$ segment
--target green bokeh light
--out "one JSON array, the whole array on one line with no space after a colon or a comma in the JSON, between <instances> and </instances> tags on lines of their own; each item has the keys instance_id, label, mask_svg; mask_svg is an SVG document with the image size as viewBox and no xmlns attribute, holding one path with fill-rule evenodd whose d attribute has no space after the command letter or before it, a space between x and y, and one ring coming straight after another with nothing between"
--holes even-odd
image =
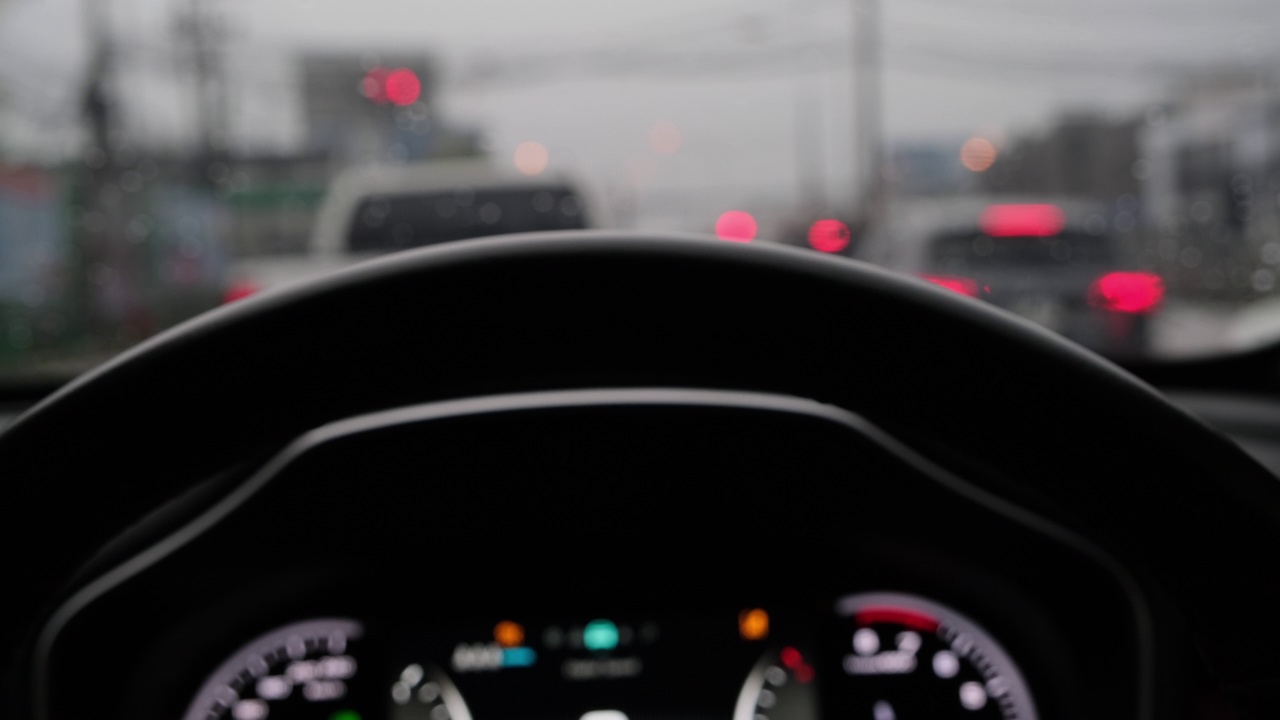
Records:
<instances>
[{"instance_id":1,"label":"green bokeh light","mask_svg":"<svg viewBox=\"0 0 1280 720\"><path fill-rule=\"evenodd\" d=\"M607 620L593 620L586 625L583 632L583 645L590 650L612 650L619 644L619 632L615 624Z\"/></svg>"}]
</instances>

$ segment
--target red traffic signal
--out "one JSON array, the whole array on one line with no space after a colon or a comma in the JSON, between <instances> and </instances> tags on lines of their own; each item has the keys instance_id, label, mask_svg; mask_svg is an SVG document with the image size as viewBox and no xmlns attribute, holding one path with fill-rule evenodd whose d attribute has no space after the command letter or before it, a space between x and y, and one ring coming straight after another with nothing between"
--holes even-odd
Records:
<instances>
[{"instance_id":1,"label":"red traffic signal","mask_svg":"<svg viewBox=\"0 0 1280 720\"><path fill-rule=\"evenodd\" d=\"M411 70L403 67L390 70L384 67L375 67L367 72L361 82L361 93L370 100L378 104L390 103L399 106L406 106L417 102L421 95L421 82L417 74Z\"/></svg>"}]
</instances>

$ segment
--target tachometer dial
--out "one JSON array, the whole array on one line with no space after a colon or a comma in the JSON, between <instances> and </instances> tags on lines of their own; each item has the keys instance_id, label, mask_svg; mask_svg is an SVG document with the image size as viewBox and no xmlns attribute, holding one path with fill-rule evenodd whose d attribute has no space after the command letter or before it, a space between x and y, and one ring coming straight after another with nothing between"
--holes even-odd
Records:
<instances>
[{"instance_id":1,"label":"tachometer dial","mask_svg":"<svg viewBox=\"0 0 1280 720\"><path fill-rule=\"evenodd\" d=\"M815 670L808 656L792 645L768 652L756 663L743 686L736 705L733 720L806 720L818 717L813 683L815 675Z\"/></svg>"},{"instance_id":2,"label":"tachometer dial","mask_svg":"<svg viewBox=\"0 0 1280 720\"><path fill-rule=\"evenodd\" d=\"M864 720L902 720L960 718L967 719L1035 720L1036 714L1031 695L1018 668L999 644L973 621L942 605L915 596L893 593L879 593L848 596L837 603L837 612L843 623L839 671L828 677L823 698L829 703L826 716Z\"/></svg>"}]
</instances>

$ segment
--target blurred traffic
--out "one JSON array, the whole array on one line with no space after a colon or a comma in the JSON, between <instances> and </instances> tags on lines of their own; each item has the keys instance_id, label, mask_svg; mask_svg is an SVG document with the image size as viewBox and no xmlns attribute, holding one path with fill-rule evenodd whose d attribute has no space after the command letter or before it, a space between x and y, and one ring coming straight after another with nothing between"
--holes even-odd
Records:
<instances>
[{"instance_id":1,"label":"blurred traffic","mask_svg":"<svg viewBox=\"0 0 1280 720\"><path fill-rule=\"evenodd\" d=\"M788 3L656 2L606 11L566 0L549 7L494 1L484 11L444 3L202 0L0 0L0 376L75 373L194 314L386 252L496 234L591 227L691 231L733 242L771 242L873 262L1028 318L1106 355L1157 359L1224 352L1280 338L1280 64L1263 41L1280 27L1280 8L1248 0L1216 6L1188 4L965 1L796 0Z\"/></svg>"}]
</instances>

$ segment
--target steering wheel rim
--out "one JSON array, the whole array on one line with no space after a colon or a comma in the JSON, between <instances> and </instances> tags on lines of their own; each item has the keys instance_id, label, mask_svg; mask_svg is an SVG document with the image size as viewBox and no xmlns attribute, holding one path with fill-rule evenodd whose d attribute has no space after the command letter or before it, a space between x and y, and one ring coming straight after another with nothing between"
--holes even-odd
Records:
<instances>
[{"instance_id":1,"label":"steering wheel rim","mask_svg":"<svg viewBox=\"0 0 1280 720\"><path fill-rule=\"evenodd\" d=\"M790 394L849 409L921 447L973 461L993 490L1024 503L1043 502L1072 517L1180 601L1221 681L1248 682L1280 677L1268 653L1278 638L1275 630L1214 645L1213 625L1224 613L1250 612L1280 601L1277 572L1259 571L1280 546L1280 485L1242 452L1123 371L1054 335L989 307L866 265L782 247L742 246L693 236L607 233L548 233L461 243L397 254L319 280L236 303L177 327L78 379L33 409L0 437L0 505L37 522L0 529L9 547L40 545L49 551L15 558L10 571L30 579L0 634L10 650L75 567L129 522L212 475L277 448L301 432L343 417L413 403L516 392L601 387L706 387Z\"/></svg>"}]
</instances>

